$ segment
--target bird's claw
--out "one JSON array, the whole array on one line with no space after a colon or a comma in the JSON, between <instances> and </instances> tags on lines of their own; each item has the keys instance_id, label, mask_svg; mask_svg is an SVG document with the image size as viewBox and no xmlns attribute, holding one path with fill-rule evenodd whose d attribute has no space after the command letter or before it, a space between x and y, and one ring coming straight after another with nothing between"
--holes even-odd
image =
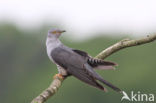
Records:
<instances>
[{"instance_id":1,"label":"bird's claw","mask_svg":"<svg viewBox=\"0 0 156 103\"><path fill-rule=\"evenodd\" d=\"M53 78L56 79L57 78L63 80L64 78L64 76L63 75L58 73L59 74L55 74Z\"/></svg>"}]
</instances>

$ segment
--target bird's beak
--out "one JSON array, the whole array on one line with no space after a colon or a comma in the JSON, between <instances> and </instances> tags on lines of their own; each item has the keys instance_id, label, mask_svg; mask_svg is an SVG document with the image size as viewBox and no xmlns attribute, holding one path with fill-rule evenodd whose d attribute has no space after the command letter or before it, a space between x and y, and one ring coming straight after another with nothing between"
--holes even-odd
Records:
<instances>
[{"instance_id":1,"label":"bird's beak","mask_svg":"<svg viewBox=\"0 0 156 103\"><path fill-rule=\"evenodd\" d=\"M65 30L61 30L61 33L67 32Z\"/></svg>"}]
</instances>

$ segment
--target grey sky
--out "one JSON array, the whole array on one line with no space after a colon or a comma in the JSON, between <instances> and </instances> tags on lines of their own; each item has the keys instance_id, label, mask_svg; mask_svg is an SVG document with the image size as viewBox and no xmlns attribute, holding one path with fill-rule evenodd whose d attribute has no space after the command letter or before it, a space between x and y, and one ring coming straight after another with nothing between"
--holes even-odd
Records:
<instances>
[{"instance_id":1,"label":"grey sky","mask_svg":"<svg viewBox=\"0 0 156 103\"><path fill-rule=\"evenodd\" d=\"M87 36L86 34L98 32L96 31L104 31L106 32L111 31L116 32L114 31L119 31L127 33L130 33L134 35L145 35L149 33L153 33L156 29L156 0L76 0L22 0L1 0L0 3L0 21L9 19L8 20L12 21L21 27L37 27L45 21L56 22L62 23L61 24L62 28L64 26L67 31L72 32L78 34L80 34L76 36L82 37Z\"/></svg>"}]
</instances>

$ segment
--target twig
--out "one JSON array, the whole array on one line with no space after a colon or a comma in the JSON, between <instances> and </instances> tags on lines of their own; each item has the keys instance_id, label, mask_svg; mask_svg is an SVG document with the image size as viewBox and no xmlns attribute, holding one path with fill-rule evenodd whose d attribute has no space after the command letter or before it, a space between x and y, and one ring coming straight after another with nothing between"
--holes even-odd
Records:
<instances>
[{"instance_id":1,"label":"twig","mask_svg":"<svg viewBox=\"0 0 156 103\"><path fill-rule=\"evenodd\" d=\"M124 48L135 46L151 42L155 40L156 40L156 35L152 35L141 39L133 40L125 39L111 46L104 50L95 57L99 59L104 59L114 53ZM30 103L44 103L47 99L48 101L48 98L52 96L57 92L59 87L60 87L62 83L65 79L66 78L61 78L57 75L56 75L50 86L45 90Z\"/></svg>"}]
</instances>

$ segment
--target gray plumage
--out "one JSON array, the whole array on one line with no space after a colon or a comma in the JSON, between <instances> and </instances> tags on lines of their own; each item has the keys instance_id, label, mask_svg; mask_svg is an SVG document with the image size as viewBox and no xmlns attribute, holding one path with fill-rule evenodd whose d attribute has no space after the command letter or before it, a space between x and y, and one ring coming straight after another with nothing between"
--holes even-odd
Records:
<instances>
[{"instance_id":1,"label":"gray plumage","mask_svg":"<svg viewBox=\"0 0 156 103\"><path fill-rule=\"evenodd\" d=\"M120 92L121 90L110 83L102 78L101 76L97 74L94 70L94 68L105 69L112 69L115 67L112 67L118 65L112 62L104 61L99 59L95 59L89 56L86 52L78 50L73 49L66 46L62 44L60 40L58 39L62 32L65 32L58 29L53 29L49 31L48 30L48 34L46 43L47 49L47 53L50 59L51 60L57 65L60 73L61 74L65 76L67 75L71 75L86 83L90 85L98 88L105 91L106 90L102 85L97 82L97 80L103 83L116 91ZM60 70L61 69L63 70Z\"/></svg>"}]
</instances>

